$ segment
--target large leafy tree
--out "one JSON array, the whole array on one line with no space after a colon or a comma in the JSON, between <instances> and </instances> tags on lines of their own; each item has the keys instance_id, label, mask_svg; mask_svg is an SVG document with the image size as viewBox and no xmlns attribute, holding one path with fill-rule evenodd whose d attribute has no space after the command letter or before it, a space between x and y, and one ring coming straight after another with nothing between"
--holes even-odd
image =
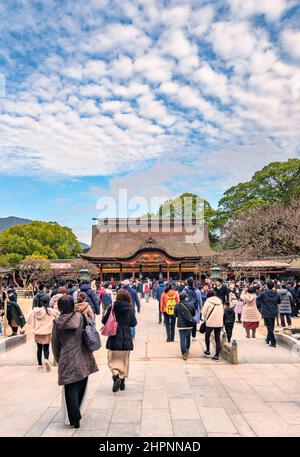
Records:
<instances>
[{"instance_id":1,"label":"large leafy tree","mask_svg":"<svg viewBox=\"0 0 300 457\"><path fill-rule=\"evenodd\" d=\"M12 227L4 231L0 235L0 249L1 261L13 267L22 260L30 256L47 259L72 258L81 252L80 244L70 228L61 226L55 222L42 222L36 221L29 224L25 224Z\"/></svg>"},{"instance_id":2,"label":"large leafy tree","mask_svg":"<svg viewBox=\"0 0 300 457\"><path fill-rule=\"evenodd\" d=\"M300 195L300 159L290 159L285 162L272 162L260 170L255 173L250 181L242 183L232 187L225 192L223 198L219 201L219 205L217 214L220 227L224 226L226 222L235 218L240 212L247 211L252 208L260 206L270 206L277 202L282 202L287 205L292 198Z\"/></svg>"},{"instance_id":3,"label":"large leafy tree","mask_svg":"<svg viewBox=\"0 0 300 457\"><path fill-rule=\"evenodd\" d=\"M184 193L178 197L168 200L161 205L157 213L158 214L148 214L148 217L152 216L157 217L171 217L169 218L193 217L204 218L204 221L208 224L209 234L209 238L212 245L216 244L218 240L218 231L217 220L215 216L216 212L207 200L201 198L197 195L192 193Z\"/></svg>"}]
</instances>

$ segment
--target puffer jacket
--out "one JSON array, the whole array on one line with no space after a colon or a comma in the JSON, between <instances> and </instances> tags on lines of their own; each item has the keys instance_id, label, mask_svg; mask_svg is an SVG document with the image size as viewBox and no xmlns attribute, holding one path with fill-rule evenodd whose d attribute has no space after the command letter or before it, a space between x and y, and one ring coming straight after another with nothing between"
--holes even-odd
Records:
<instances>
[{"instance_id":1,"label":"puffer jacket","mask_svg":"<svg viewBox=\"0 0 300 457\"><path fill-rule=\"evenodd\" d=\"M223 327L223 320L224 310L222 300L216 296L208 297L202 309L202 316L203 318L206 322L206 326L208 327L212 327L219 328ZM210 313L213 308L213 310L211 314Z\"/></svg>"},{"instance_id":2,"label":"puffer jacket","mask_svg":"<svg viewBox=\"0 0 300 457\"><path fill-rule=\"evenodd\" d=\"M82 302L80 303L76 303L75 305L75 309L80 312L83 313L92 321L94 320L94 315L93 311L91 307L88 303L89 302Z\"/></svg>"},{"instance_id":3,"label":"puffer jacket","mask_svg":"<svg viewBox=\"0 0 300 457\"><path fill-rule=\"evenodd\" d=\"M292 310L292 306L294 303L294 299L291 293L286 289L281 289L277 291L280 296L279 313L282 314L291 314Z\"/></svg>"},{"instance_id":4,"label":"puffer jacket","mask_svg":"<svg viewBox=\"0 0 300 457\"><path fill-rule=\"evenodd\" d=\"M278 314L278 306L280 303L280 295L276 292L272 290L268 289L258 295L257 300L257 306L261 311L262 317L265 318L275 318Z\"/></svg>"},{"instance_id":5,"label":"puffer jacket","mask_svg":"<svg viewBox=\"0 0 300 457\"><path fill-rule=\"evenodd\" d=\"M59 385L67 385L84 379L93 373L99 371L93 355L84 342L82 334L84 319L81 313L75 310L74 312L66 314L61 314L59 318L54 321L52 333L52 348L55 359L58 363L58 381Z\"/></svg>"},{"instance_id":6,"label":"puffer jacket","mask_svg":"<svg viewBox=\"0 0 300 457\"><path fill-rule=\"evenodd\" d=\"M251 294L247 292L242 292L241 297L244 303L242 314L241 318L242 322L259 322L260 318L260 317L256 304L256 300L257 298L256 293L252 294Z\"/></svg>"},{"instance_id":7,"label":"puffer jacket","mask_svg":"<svg viewBox=\"0 0 300 457\"><path fill-rule=\"evenodd\" d=\"M110 350L121 351L133 350L133 343L131 331L131 327L135 327L137 325L137 321L135 315L135 310L132 304L126 301L115 301L114 305L114 310L116 319L118 323L117 334L113 336L108 337L106 345L106 348ZM109 306L105 315L102 320L102 323L105 325L111 312L112 306Z\"/></svg>"}]
</instances>

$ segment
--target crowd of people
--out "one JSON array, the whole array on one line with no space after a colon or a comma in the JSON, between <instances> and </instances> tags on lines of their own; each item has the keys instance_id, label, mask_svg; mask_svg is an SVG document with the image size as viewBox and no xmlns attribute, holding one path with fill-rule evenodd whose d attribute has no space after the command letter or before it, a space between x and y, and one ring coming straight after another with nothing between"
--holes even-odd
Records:
<instances>
[{"instance_id":1,"label":"crowd of people","mask_svg":"<svg viewBox=\"0 0 300 457\"><path fill-rule=\"evenodd\" d=\"M274 333L275 323L283 327L290 326L293 318L298 317L300 306L300 282L281 283L277 281L257 282L225 282L220 278L213 281L209 279L199 282L190 277L185 281L143 280L126 280L115 283L103 282L97 287L88 281L77 283L62 280L50 287L42 283L28 287L27 298L32 298L32 309L24 316L18 302L18 291L12 287L4 288L0 302L0 309L6 309L8 323L12 330L12 336L17 335L19 327L22 334L26 323L31 326L37 348L37 357L38 369L52 370L49 360L51 342L54 359L58 364L58 383L63 386L63 410L66 423L76 428L80 426L81 413L85 398L89 375L98 371L97 363L91 350L82 336L88 322L95 328L101 320L103 334L108 336L106 346L108 353L108 366L112 374L112 392L125 391L125 381L129 373L130 353L134 348L134 339L136 335L137 314L141 312L141 299L145 298L144 307L151 297L158 302L158 325L165 325L166 342L174 342L176 325L178 329L181 355L184 360L188 358L192 341L196 339L197 331L204 334L205 348L203 356L218 362L220 359L222 331L227 335L228 344L232 342L235 324L242 324L247 338L255 338L257 329L263 320L267 330L266 343L272 347L277 347ZM215 346L215 354L211 354L211 334L214 334Z\"/></svg>"}]
</instances>

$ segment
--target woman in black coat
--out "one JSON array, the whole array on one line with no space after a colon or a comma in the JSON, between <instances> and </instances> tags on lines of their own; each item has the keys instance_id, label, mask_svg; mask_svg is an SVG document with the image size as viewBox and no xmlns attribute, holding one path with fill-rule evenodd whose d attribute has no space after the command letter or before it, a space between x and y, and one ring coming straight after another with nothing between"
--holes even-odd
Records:
<instances>
[{"instance_id":1,"label":"woman in black coat","mask_svg":"<svg viewBox=\"0 0 300 457\"><path fill-rule=\"evenodd\" d=\"M117 322L118 322L117 335L108 337L106 347L108 350L108 364L113 376L113 392L117 392L119 390L125 390L125 380L128 376L129 368L129 361L130 353L133 349L133 342L130 328L137 325L134 308L131 302L131 298L129 292L124 289L120 289L117 294L116 300L114 304L108 308L106 313L101 322L105 325L113 308Z\"/></svg>"}]
</instances>

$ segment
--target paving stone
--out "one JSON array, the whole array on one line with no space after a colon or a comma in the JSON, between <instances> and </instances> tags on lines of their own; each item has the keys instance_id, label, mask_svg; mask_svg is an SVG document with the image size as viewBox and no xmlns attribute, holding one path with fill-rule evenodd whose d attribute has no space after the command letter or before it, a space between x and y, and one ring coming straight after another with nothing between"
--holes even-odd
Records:
<instances>
[{"instance_id":1,"label":"paving stone","mask_svg":"<svg viewBox=\"0 0 300 457\"><path fill-rule=\"evenodd\" d=\"M153 409L147 408L149 409L143 409L142 415L141 426L141 436L148 437L173 436L173 431L171 419L170 411L166 409Z\"/></svg>"},{"instance_id":2,"label":"paving stone","mask_svg":"<svg viewBox=\"0 0 300 457\"><path fill-rule=\"evenodd\" d=\"M101 431L106 432L108 429L113 412L112 410L88 410L83 416L81 422L81 430Z\"/></svg>"},{"instance_id":3,"label":"paving stone","mask_svg":"<svg viewBox=\"0 0 300 457\"><path fill-rule=\"evenodd\" d=\"M207 436L204 426L201 420L172 420L174 437L196 437Z\"/></svg>"},{"instance_id":4,"label":"paving stone","mask_svg":"<svg viewBox=\"0 0 300 457\"><path fill-rule=\"evenodd\" d=\"M266 415L271 412L272 412L269 405L261 399L258 395L254 394L238 394L232 393L231 396L234 402L238 408L242 413L247 412L261 412L266 414Z\"/></svg>"},{"instance_id":5,"label":"paving stone","mask_svg":"<svg viewBox=\"0 0 300 457\"><path fill-rule=\"evenodd\" d=\"M33 426L28 432L25 436L32 437L39 437L57 414L58 412L58 408L48 408L44 414L40 416L36 423Z\"/></svg>"},{"instance_id":6,"label":"paving stone","mask_svg":"<svg viewBox=\"0 0 300 457\"><path fill-rule=\"evenodd\" d=\"M216 433L237 433L236 427L233 424L225 410L226 409L220 408L207 408L199 407L199 413L204 425L206 432L211 433L211 432Z\"/></svg>"},{"instance_id":7,"label":"paving stone","mask_svg":"<svg viewBox=\"0 0 300 457\"><path fill-rule=\"evenodd\" d=\"M193 399L170 399L170 403L171 419L174 420L199 420L199 413L196 405Z\"/></svg>"},{"instance_id":8,"label":"paving stone","mask_svg":"<svg viewBox=\"0 0 300 457\"><path fill-rule=\"evenodd\" d=\"M41 436L44 437L71 437L76 429L67 426L62 423L55 422L51 422L48 426L44 431Z\"/></svg>"},{"instance_id":9,"label":"paving stone","mask_svg":"<svg viewBox=\"0 0 300 457\"><path fill-rule=\"evenodd\" d=\"M269 404L272 409L283 419L285 423L295 425L300 425L300 401L296 402L270 402Z\"/></svg>"},{"instance_id":10,"label":"paving stone","mask_svg":"<svg viewBox=\"0 0 300 457\"><path fill-rule=\"evenodd\" d=\"M155 390L151 391L152 390L145 390L143 398L143 409L151 408L152 409L169 409L169 402L167 393L163 391L159 393Z\"/></svg>"},{"instance_id":11,"label":"paving stone","mask_svg":"<svg viewBox=\"0 0 300 457\"><path fill-rule=\"evenodd\" d=\"M141 417L141 406L134 409L128 408L115 409L112 416L111 423L115 423L122 424L120 423L129 424L136 424L140 423Z\"/></svg>"},{"instance_id":12,"label":"paving stone","mask_svg":"<svg viewBox=\"0 0 300 457\"><path fill-rule=\"evenodd\" d=\"M272 413L266 414L262 412L258 413L253 412L251 413L243 413L244 417L256 434L257 436L266 437L281 437L288 436L290 426L283 421L278 414Z\"/></svg>"},{"instance_id":13,"label":"paving stone","mask_svg":"<svg viewBox=\"0 0 300 457\"><path fill-rule=\"evenodd\" d=\"M107 437L139 437L140 435L140 424L124 423L111 423L108 430Z\"/></svg>"}]
</instances>

